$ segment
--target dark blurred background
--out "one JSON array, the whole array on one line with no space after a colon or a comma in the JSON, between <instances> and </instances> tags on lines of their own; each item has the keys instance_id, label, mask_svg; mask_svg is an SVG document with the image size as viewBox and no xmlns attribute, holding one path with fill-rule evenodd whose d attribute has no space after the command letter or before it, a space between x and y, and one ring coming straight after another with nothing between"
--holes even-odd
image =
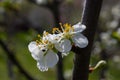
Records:
<instances>
[{"instance_id":1,"label":"dark blurred background","mask_svg":"<svg viewBox=\"0 0 120 80\"><path fill-rule=\"evenodd\" d=\"M37 34L41 34L45 30L49 32L51 32L53 27L56 27L56 24L59 24L59 22L66 23L75 24L81 20L83 5L84 7L84 0L0 0L0 79L3 80L30 80L30 78L33 78L37 80L56 80L56 67L53 68L46 72L40 72L36 66L36 62L31 56L29 51L28 50L28 43L31 41L36 39L37 35ZM103 0L103 4L99 19L98 28L96 34L92 53L91 58L91 66L94 66L98 61L102 59L107 61L107 65L94 71L94 72L90 73L90 79L88 80L120 80L120 1L118 0ZM64 57L63 62L64 76L66 80L70 80L72 76L73 60L73 55L75 55L71 52L67 57Z\"/></svg>"}]
</instances>

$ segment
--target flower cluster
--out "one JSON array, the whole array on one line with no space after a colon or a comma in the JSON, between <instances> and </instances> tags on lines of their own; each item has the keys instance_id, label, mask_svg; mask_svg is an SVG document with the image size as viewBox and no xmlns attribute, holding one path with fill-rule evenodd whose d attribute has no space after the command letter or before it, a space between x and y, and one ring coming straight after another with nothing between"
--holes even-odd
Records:
<instances>
[{"instance_id":1,"label":"flower cluster","mask_svg":"<svg viewBox=\"0 0 120 80\"><path fill-rule=\"evenodd\" d=\"M86 37L82 34L80 33L87 28L86 27L86 26L80 23L78 23L72 26L71 25L67 23L62 25L60 22L61 29L57 28L53 28L52 34L49 33L45 31L43 32L43 36L38 35L39 39L40 40L33 41L29 43L28 48L31 53L32 57L37 61L37 67L42 71L47 71L49 67L52 67L57 64L57 63L59 59L57 55L57 52L61 52L63 56L66 56L71 50L73 44L78 47L81 48L83 48L87 46L88 45L88 41Z\"/></svg>"}]
</instances>

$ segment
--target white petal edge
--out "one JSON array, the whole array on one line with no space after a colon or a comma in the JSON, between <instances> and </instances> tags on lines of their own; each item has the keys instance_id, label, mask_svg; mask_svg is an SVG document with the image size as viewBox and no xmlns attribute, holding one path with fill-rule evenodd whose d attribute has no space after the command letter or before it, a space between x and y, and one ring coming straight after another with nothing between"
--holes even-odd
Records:
<instances>
[{"instance_id":1,"label":"white petal edge","mask_svg":"<svg viewBox=\"0 0 120 80\"><path fill-rule=\"evenodd\" d=\"M75 44L75 46L77 46L81 48L85 48L88 44L88 39L83 35L79 33L77 34L75 34L72 38L72 39Z\"/></svg>"},{"instance_id":2,"label":"white petal edge","mask_svg":"<svg viewBox=\"0 0 120 80\"><path fill-rule=\"evenodd\" d=\"M33 52L34 49L38 47L39 46L37 46L35 41L33 41L29 43L28 48L30 52Z\"/></svg>"},{"instance_id":3,"label":"white petal edge","mask_svg":"<svg viewBox=\"0 0 120 80\"><path fill-rule=\"evenodd\" d=\"M44 58L46 66L50 67L54 67L57 63L59 59L57 54L51 50L49 50L45 56Z\"/></svg>"},{"instance_id":4,"label":"white petal edge","mask_svg":"<svg viewBox=\"0 0 120 80\"><path fill-rule=\"evenodd\" d=\"M43 72L46 71L48 71L48 67L45 65L44 61L38 61L37 64L38 69Z\"/></svg>"},{"instance_id":5,"label":"white petal edge","mask_svg":"<svg viewBox=\"0 0 120 80\"><path fill-rule=\"evenodd\" d=\"M61 42L56 44L55 43L55 47L59 52L66 53L70 51L72 47L70 40L66 39L65 39L61 40Z\"/></svg>"},{"instance_id":6,"label":"white petal edge","mask_svg":"<svg viewBox=\"0 0 120 80\"><path fill-rule=\"evenodd\" d=\"M62 36L62 34L51 34L49 35L48 36L48 40L52 43L54 44L59 42L61 40Z\"/></svg>"},{"instance_id":7,"label":"white petal edge","mask_svg":"<svg viewBox=\"0 0 120 80\"><path fill-rule=\"evenodd\" d=\"M76 33L84 31L86 28L86 26L82 24L80 22L72 26L74 30L75 33L76 31Z\"/></svg>"},{"instance_id":8,"label":"white petal edge","mask_svg":"<svg viewBox=\"0 0 120 80\"><path fill-rule=\"evenodd\" d=\"M42 59L44 54L44 52L43 52L38 48L40 47L38 47L34 49L32 53L31 51L31 55L36 61L37 59L37 61Z\"/></svg>"},{"instance_id":9,"label":"white petal edge","mask_svg":"<svg viewBox=\"0 0 120 80\"><path fill-rule=\"evenodd\" d=\"M38 60L42 59L42 58L44 54L44 52L40 50L39 46L37 46L35 41L33 41L29 43L28 48L31 53L31 55L34 59L38 61Z\"/></svg>"}]
</instances>

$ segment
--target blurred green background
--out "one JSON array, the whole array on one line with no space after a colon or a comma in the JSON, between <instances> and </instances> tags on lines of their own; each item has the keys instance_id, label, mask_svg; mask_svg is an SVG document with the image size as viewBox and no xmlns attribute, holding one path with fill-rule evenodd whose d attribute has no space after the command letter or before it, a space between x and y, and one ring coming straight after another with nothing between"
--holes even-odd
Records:
<instances>
[{"instance_id":1,"label":"blurred green background","mask_svg":"<svg viewBox=\"0 0 120 80\"><path fill-rule=\"evenodd\" d=\"M59 12L59 21L63 23L66 23L75 24L81 20L82 11L84 3L84 0L58 0L60 1L57 8L56 7L55 9L56 5L53 0L0 0L0 40L1 40L5 43L7 48L11 51L16 59L25 71L31 76L37 80L57 80L56 67L50 69L46 72L41 72L36 66L36 61L32 58L30 53L28 50L28 46L29 42L36 39L37 35L37 34L41 34L44 30L51 32L53 27L56 25L54 24L58 24L60 23L56 23L55 19L56 15L53 12L57 9ZM102 8L99 19L98 28L96 34L92 53L91 58L91 66L95 66L99 60L103 59L107 61L107 65L96 70L91 73L90 74L89 80L120 80L120 1L118 0L104 0ZM13 63L4 49L3 48L1 44L0 46L0 80L28 80L24 74L20 72L19 68ZM72 51L69 55L63 58L64 74L64 76L66 80L70 80L72 76L73 62L74 54ZM49 4L54 6L54 8L50 8Z\"/></svg>"}]
</instances>

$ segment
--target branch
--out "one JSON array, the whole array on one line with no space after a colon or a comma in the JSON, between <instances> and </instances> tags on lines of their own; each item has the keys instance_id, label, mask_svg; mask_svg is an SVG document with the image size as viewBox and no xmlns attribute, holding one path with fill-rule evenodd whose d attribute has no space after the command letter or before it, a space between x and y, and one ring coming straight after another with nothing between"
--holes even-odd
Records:
<instances>
[{"instance_id":1,"label":"branch","mask_svg":"<svg viewBox=\"0 0 120 80\"><path fill-rule=\"evenodd\" d=\"M21 73L25 75L25 77L29 80L36 80L32 78L23 68L19 63L13 54L15 54L13 52L9 50L6 44L0 39L0 44L1 46L4 50L11 61L17 66Z\"/></svg>"},{"instance_id":2,"label":"branch","mask_svg":"<svg viewBox=\"0 0 120 80\"><path fill-rule=\"evenodd\" d=\"M10 79L11 80L15 80L15 75L13 71L13 64L11 60L7 59L7 65L8 71L8 75Z\"/></svg>"},{"instance_id":3,"label":"branch","mask_svg":"<svg viewBox=\"0 0 120 80\"><path fill-rule=\"evenodd\" d=\"M63 65L63 61L62 56L60 52L58 52L59 62L58 60L57 69L57 80L66 80L64 78Z\"/></svg>"},{"instance_id":4,"label":"branch","mask_svg":"<svg viewBox=\"0 0 120 80\"><path fill-rule=\"evenodd\" d=\"M73 50L76 54L75 55L74 63L73 76L72 80L88 80L89 68L89 64L91 52L92 47L95 33L97 25L99 15L102 3L102 0L86 0L84 10L83 9L82 23L87 26L87 28L84 33L87 37L89 41L89 45L85 48L82 49L76 48L74 46Z\"/></svg>"}]
</instances>

